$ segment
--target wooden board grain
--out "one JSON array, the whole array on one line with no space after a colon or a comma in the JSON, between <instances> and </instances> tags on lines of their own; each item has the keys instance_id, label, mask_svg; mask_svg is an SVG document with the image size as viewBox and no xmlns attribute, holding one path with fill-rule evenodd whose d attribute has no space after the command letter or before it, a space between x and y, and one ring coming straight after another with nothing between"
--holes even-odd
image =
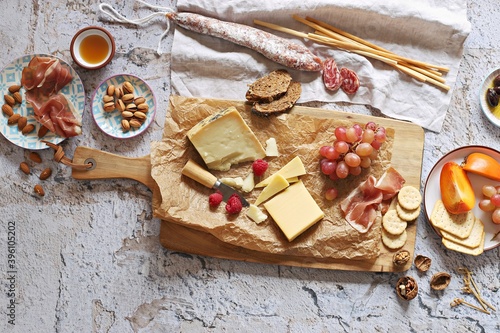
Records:
<instances>
[{"instance_id":1,"label":"wooden board grain","mask_svg":"<svg viewBox=\"0 0 500 333\"><path fill-rule=\"evenodd\" d=\"M160 242L167 249L201 255L234 260L273 264L327 269L382 272L403 271L411 267L411 261L402 267L395 267L392 263L392 256L397 251L392 251L381 245L381 254L376 260L356 260L322 259L298 256L289 256L266 253L250 250L222 242L212 235L202 231L192 229L166 221L162 221L160 233ZM420 183L424 141L424 131L420 126L407 122L397 120L309 107L295 106L291 113L307 115L311 117L344 119L362 123L373 121L387 128L394 128L395 134L391 164L399 171L406 180L406 184L420 188ZM404 247L413 256L416 238L416 221L407 227L408 239Z\"/></svg>"}]
</instances>

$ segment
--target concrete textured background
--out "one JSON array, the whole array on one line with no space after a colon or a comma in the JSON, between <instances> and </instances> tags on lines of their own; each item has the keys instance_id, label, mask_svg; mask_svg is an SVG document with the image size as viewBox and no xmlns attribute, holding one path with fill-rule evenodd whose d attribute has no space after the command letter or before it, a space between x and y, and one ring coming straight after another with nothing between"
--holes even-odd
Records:
<instances>
[{"instance_id":1,"label":"concrete textured background","mask_svg":"<svg viewBox=\"0 0 500 333\"><path fill-rule=\"evenodd\" d=\"M145 186L128 180L78 181L71 179L71 169L52 161L52 150L41 150L43 164L33 166L32 175L20 173L19 163L27 159L28 152L0 137L0 273L2 289L0 300L0 332L268 332L413 332L428 331L465 332L498 332L500 328L499 278L500 274L499 247L476 258L445 250L422 214L418 220L418 233L415 253L427 255L433 259L431 271L421 274L413 267L406 273L372 273L335 271L257 264L217 259L170 251L161 246L158 239L160 224L151 213L151 193ZM170 90L169 53L172 34L163 41L164 55L158 56L155 51L159 37L165 28L165 21L160 18L145 27L111 23L98 14L98 0L73 1L3 0L0 15L1 67L24 54L47 53L59 56L72 64L68 46L74 33L86 25L100 25L111 31L117 43L117 55L109 66L99 71L88 71L75 67L84 83L87 95L83 135L65 142L63 146L70 157L76 146L83 145L131 157L149 155L149 142L160 139ZM439 133L426 132L422 185L434 163L446 152L463 145L484 144L500 150L500 132L482 116L478 103L478 89L485 75L500 65L498 26L500 10L497 0L468 0L468 15L473 30L466 42L461 68L443 130ZM110 139L97 128L89 114L90 96L102 79L117 73L128 73L140 76L153 87L158 103L156 121L144 135L124 141ZM484 295L499 311L487 315L463 306L452 308L449 303L457 296L476 304L474 297L461 293L461 276L456 269L467 265L474 273ZM15 221L17 242L16 248L15 325L9 325L7 257L8 221ZM410 302L399 301L393 289L398 277L408 274L416 278L421 288L418 297ZM432 292L428 286L431 275L439 271L449 272L454 279L444 292ZM44 183L46 194L43 200L32 193L40 170L49 166L54 170L53 177ZM111 1L114 6L130 18L150 13L132 2ZM150 2L175 8L175 0ZM373 113L368 107L352 107L353 112Z\"/></svg>"}]
</instances>

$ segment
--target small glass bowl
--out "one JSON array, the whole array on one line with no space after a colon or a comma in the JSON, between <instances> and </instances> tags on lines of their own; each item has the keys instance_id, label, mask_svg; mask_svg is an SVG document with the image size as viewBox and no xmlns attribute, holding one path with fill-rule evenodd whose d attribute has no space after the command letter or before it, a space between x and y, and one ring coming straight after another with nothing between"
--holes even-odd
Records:
<instances>
[{"instance_id":1,"label":"small glass bowl","mask_svg":"<svg viewBox=\"0 0 500 333\"><path fill-rule=\"evenodd\" d=\"M94 26L90 26L82 29L77 32L72 39L70 47L71 55L76 64L83 68L93 70L102 68L110 62L114 56L115 52L115 44L114 39L110 33L105 29L100 27ZM93 36L98 36L102 37L106 41L107 47L107 52L103 58L96 61L92 61L87 60L82 57L82 52L81 47L82 43L86 38Z\"/></svg>"}]
</instances>

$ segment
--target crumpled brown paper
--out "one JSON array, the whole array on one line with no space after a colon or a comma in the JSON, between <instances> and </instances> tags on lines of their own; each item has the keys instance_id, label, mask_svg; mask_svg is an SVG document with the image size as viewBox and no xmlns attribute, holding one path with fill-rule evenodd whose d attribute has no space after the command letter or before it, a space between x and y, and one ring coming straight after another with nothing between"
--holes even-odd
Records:
<instances>
[{"instance_id":1,"label":"crumpled brown paper","mask_svg":"<svg viewBox=\"0 0 500 333\"><path fill-rule=\"evenodd\" d=\"M339 191L339 197L332 202L323 198L325 189L335 184L319 171L319 148L324 145L331 144L334 139L333 129L341 124L350 125L346 121L320 118L306 115L287 113L278 116L260 117L251 113L250 106L241 101L215 100L172 96L170 100L170 109L166 119L162 142L153 142L151 149L152 176L158 184L161 195L161 203L155 200L154 207L155 215L165 220L210 233L222 241L246 248L268 253L325 258L362 260L376 258L379 253L381 223L375 223L368 233L361 234L348 224L342 216L338 203L370 175L367 169L359 177L352 177L335 183ZM203 161L186 136L186 132L201 120L210 114L231 106L235 106L262 144L272 136L277 140L280 156L268 158L269 168L264 178L255 177L256 183L279 169L294 157L299 155L308 173L300 177L315 200L324 212L325 217L293 241L289 242L271 218L258 225L245 215L245 209L236 216L226 214L224 204L215 209L209 208L208 197L213 191L182 175L181 170L189 158L203 166ZM378 179L390 163L394 131L387 129L388 139L383 150L379 155L379 160L369 171ZM227 172L211 171L216 177L245 177L251 171L251 163L244 163L234 166ZM250 203L254 202L262 189L255 189L250 193L244 195Z\"/></svg>"}]
</instances>

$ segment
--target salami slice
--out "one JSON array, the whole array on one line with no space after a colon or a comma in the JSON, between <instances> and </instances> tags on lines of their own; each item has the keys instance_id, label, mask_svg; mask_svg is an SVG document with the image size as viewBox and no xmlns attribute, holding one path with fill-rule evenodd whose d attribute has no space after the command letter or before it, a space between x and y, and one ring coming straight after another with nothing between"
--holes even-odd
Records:
<instances>
[{"instance_id":1,"label":"salami slice","mask_svg":"<svg viewBox=\"0 0 500 333\"><path fill-rule=\"evenodd\" d=\"M334 59L333 58L329 58L324 61L323 70L323 81L326 89L333 91L337 91L341 86L342 82L340 72Z\"/></svg>"},{"instance_id":2,"label":"salami slice","mask_svg":"<svg viewBox=\"0 0 500 333\"><path fill-rule=\"evenodd\" d=\"M341 83L341 87L343 91L347 94L355 94L358 89L360 85L360 83L357 74L353 71L347 68L343 67L340 69Z\"/></svg>"}]
</instances>

